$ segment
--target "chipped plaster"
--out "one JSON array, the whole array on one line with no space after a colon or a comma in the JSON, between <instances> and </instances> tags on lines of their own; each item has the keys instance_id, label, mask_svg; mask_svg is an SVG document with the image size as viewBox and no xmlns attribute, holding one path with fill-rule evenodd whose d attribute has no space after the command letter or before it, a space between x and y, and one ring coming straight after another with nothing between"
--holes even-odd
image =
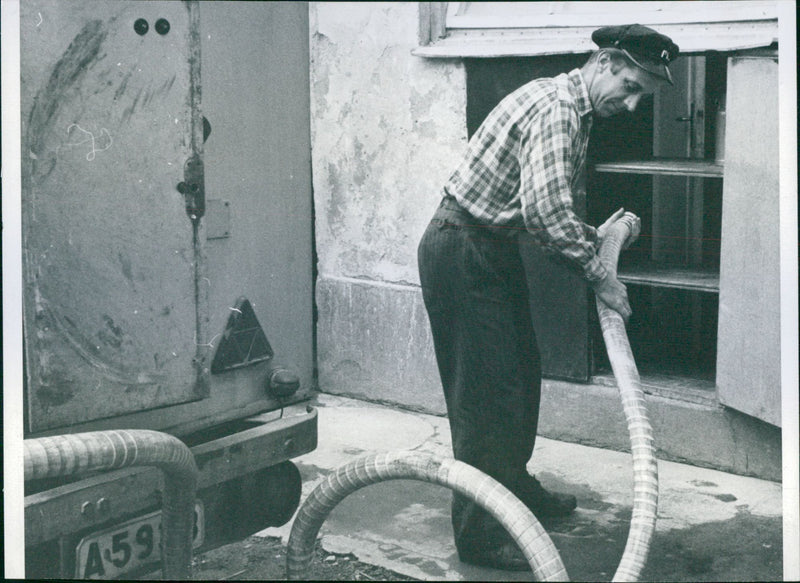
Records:
<instances>
[{"instance_id":1,"label":"chipped plaster","mask_svg":"<svg viewBox=\"0 0 800 583\"><path fill-rule=\"evenodd\" d=\"M437 202L441 188L466 144L466 105L465 74L460 61L423 59L410 54L417 45L418 3L406 2L361 3L310 3L312 151L319 274L324 277L357 277L387 282L417 284L416 246Z\"/></svg>"}]
</instances>

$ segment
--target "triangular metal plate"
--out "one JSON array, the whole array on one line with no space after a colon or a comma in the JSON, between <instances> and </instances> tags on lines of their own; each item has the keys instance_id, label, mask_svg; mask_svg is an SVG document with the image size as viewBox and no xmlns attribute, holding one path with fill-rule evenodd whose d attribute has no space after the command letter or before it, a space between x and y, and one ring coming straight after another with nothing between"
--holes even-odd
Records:
<instances>
[{"instance_id":1,"label":"triangular metal plate","mask_svg":"<svg viewBox=\"0 0 800 583\"><path fill-rule=\"evenodd\" d=\"M223 335L214 357L210 371L215 374L269 360L273 357L274 352L261 326L249 301L242 296L237 301L231 312Z\"/></svg>"}]
</instances>

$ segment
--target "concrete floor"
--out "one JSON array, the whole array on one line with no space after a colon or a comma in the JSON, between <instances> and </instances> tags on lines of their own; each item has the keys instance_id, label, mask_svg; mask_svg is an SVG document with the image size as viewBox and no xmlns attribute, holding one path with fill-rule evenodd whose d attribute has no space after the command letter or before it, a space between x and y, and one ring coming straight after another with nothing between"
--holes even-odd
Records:
<instances>
[{"instance_id":1,"label":"concrete floor","mask_svg":"<svg viewBox=\"0 0 800 583\"><path fill-rule=\"evenodd\" d=\"M782 579L782 496L780 484L677 463L659 461L659 507L656 531L641 581L772 581ZM532 575L481 569L460 563L455 553L449 519L450 490L414 480L381 483L357 491L339 504L320 529L324 550L334 553L352 553L361 561L422 580L530 580ZM632 474L629 454L540 438L528 469L548 487L576 495L579 507L572 517L544 525L560 553L571 580L596 581L610 580L622 555L628 531L632 497ZM384 451L407 450L451 456L449 430L446 418L409 412L330 395L319 395L316 405L319 409L319 445L315 451L295 459L304 480L303 498L333 469L361 455ZM292 522L283 527L266 529L257 535L288 538Z\"/></svg>"}]
</instances>

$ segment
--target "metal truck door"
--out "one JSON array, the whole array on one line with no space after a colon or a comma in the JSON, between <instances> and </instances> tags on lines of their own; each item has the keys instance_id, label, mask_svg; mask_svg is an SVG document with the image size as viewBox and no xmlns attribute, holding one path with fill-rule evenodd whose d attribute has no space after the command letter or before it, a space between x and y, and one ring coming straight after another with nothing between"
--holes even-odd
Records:
<instances>
[{"instance_id":1,"label":"metal truck door","mask_svg":"<svg viewBox=\"0 0 800 583\"><path fill-rule=\"evenodd\" d=\"M23 140L23 249L27 416L30 432L203 398L207 394L203 265L199 232L203 210L202 121L199 110L199 44L197 6L192 2L144 2L28 0L21 5L21 68Z\"/></svg>"}]
</instances>

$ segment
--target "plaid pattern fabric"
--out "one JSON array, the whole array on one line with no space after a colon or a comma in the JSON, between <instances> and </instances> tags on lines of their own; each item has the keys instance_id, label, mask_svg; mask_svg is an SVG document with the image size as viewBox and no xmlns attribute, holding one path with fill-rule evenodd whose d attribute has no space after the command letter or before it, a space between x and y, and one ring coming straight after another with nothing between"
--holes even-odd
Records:
<instances>
[{"instance_id":1,"label":"plaid pattern fabric","mask_svg":"<svg viewBox=\"0 0 800 583\"><path fill-rule=\"evenodd\" d=\"M604 278L607 273L596 254L597 230L581 221L573 210L573 194L584 185L586 150L592 119L588 91L579 70L575 69L567 74L532 81L505 97L489 115L470 141L465 158L446 184L445 191L476 219L486 224L512 229L526 229L545 245L581 266L586 279L592 281Z\"/></svg>"}]
</instances>

